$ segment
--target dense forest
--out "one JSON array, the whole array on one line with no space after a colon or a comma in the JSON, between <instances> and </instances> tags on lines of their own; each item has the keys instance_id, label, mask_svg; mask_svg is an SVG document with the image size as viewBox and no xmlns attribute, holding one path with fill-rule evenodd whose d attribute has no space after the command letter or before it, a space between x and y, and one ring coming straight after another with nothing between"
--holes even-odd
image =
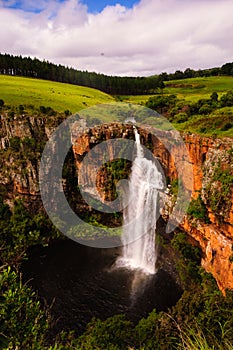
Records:
<instances>
[{"instance_id":1,"label":"dense forest","mask_svg":"<svg viewBox=\"0 0 233 350\"><path fill-rule=\"evenodd\" d=\"M195 70L188 68L184 71L178 70L174 73L169 74L165 72L161 73L162 74L146 77L129 77L109 76L93 72L81 71L70 67L66 67L62 65L57 65L47 61L42 61L36 58L33 59L29 57L15 56L8 54L0 54L0 74L4 74L17 76L32 77L84 86L92 87L113 95L133 95L152 94L160 91L165 87L163 82L170 80L190 78L196 77L224 75L233 75L233 63L227 63L220 67L201 70Z\"/></svg>"}]
</instances>

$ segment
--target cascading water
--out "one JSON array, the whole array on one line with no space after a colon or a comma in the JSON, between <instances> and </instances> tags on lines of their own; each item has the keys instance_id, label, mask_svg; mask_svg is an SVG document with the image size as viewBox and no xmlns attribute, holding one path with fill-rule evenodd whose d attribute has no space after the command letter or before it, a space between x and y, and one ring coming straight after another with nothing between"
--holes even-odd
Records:
<instances>
[{"instance_id":1,"label":"cascading water","mask_svg":"<svg viewBox=\"0 0 233 350\"><path fill-rule=\"evenodd\" d=\"M162 175L155 162L145 158L143 148L140 142L140 136L135 126L134 128L135 138L137 149L137 154L132 166L129 184L129 189L127 195L127 201L128 205L125 207L123 215L124 221L124 227L122 236L123 250L123 255L120 260L120 264L126 265L132 268L138 268L143 270L144 272L152 274L156 272L156 264L157 254L155 236L156 223L158 216L158 191L164 188Z\"/></svg>"}]
</instances>

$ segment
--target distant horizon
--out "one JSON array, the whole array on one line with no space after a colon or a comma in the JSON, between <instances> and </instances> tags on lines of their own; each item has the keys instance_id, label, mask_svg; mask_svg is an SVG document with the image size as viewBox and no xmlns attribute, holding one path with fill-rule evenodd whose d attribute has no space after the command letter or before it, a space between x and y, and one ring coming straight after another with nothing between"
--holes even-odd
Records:
<instances>
[{"instance_id":1,"label":"distant horizon","mask_svg":"<svg viewBox=\"0 0 233 350\"><path fill-rule=\"evenodd\" d=\"M231 62L233 57L233 24L232 20L233 4L232 0L191 0L187 2L180 0L103 0L99 1L89 0L39 0L35 3L31 0L0 0L0 19L1 23L0 42L0 52L45 60L83 71L94 72L112 76L150 76L165 72L170 73L188 68L196 70L222 66L225 62Z\"/></svg>"},{"instance_id":2,"label":"distant horizon","mask_svg":"<svg viewBox=\"0 0 233 350\"><path fill-rule=\"evenodd\" d=\"M150 75L146 76L123 76L117 76L120 77L143 77L141 78L146 77L157 76L164 73L170 74L174 74L177 70L178 71L184 72L186 69L190 69L196 71L210 70L216 68L221 68L224 64L231 63L233 62L233 58L232 61L226 62L222 62L224 63L218 66L210 66L203 68L198 68L194 69L193 67L186 67L185 69L181 69L177 68L175 71L169 72L165 72L165 71ZM21 54L19 54L15 55L8 52L0 52L0 55L10 55L15 57L19 56L18 57L26 58L37 59L42 62L45 61L51 64L65 66L63 67L68 67L69 69L73 69L79 71L86 72L83 70L79 69L72 66L68 66L58 63L56 63L50 60L45 59L39 59L37 56L33 57ZM114 75L109 75L104 73L92 71L86 71L89 73L104 74L102 75L110 76L114 77Z\"/></svg>"}]
</instances>

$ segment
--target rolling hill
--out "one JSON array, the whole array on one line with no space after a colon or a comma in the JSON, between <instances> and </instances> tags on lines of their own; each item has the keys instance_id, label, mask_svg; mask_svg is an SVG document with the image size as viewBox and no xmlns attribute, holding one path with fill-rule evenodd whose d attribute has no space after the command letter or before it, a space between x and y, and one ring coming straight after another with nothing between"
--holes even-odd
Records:
<instances>
[{"instance_id":1,"label":"rolling hill","mask_svg":"<svg viewBox=\"0 0 233 350\"><path fill-rule=\"evenodd\" d=\"M97 104L113 102L114 98L107 94L95 89L68 84L49 81L31 78L19 77L4 75L0 75L0 98L4 101L6 105L10 105L12 107L16 107L23 104L26 108L32 106L38 108L41 106L48 106L59 112L63 112L65 110L69 110L74 113L83 109Z\"/></svg>"},{"instance_id":2,"label":"rolling hill","mask_svg":"<svg viewBox=\"0 0 233 350\"><path fill-rule=\"evenodd\" d=\"M165 87L161 96L165 97L171 95L175 95L177 99L176 105L174 106L177 111L173 110L173 112L178 114L183 111L182 108L186 105L191 105L198 104L198 101L203 100L203 104L208 103L208 100L213 92L218 93L218 101L220 101L222 96L228 92L233 91L233 76L213 76L211 77L202 77L169 81L165 82ZM205 113L200 114L200 113L191 114L187 113L187 117L183 114L182 118L170 118L170 119L177 130L188 132L196 133L207 136L233 137L233 103L223 107L222 108L221 103L216 103L216 107ZM156 96L141 95L139 96L121 96L121 100L127 102L144 105L150 97ZM144 122L153 126L153 118L148 118ZM169 119L169 113L165 114Z\"/></svg>"}]
</instances>

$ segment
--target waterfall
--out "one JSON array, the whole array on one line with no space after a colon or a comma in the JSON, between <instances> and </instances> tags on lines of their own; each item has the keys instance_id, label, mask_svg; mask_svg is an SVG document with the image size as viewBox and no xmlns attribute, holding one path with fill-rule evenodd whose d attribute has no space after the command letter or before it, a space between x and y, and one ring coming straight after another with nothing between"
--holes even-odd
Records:
<instances>
[{"instance_id":1,"label":"waterfall","mask_svg":"<svg viewBox=\"0 0 233 350\"><path fill-rule=\"evenodd\" d=\"M162 175L158 169L155 161L148 160L144 156L144 152L143 147L140 143L140 136L135 126L134 129L137 150L136 157L133 163L129 183L129 189L127 195L127 205L124 210L123 215L124 222L122 238L123 248L123 255L119 263L133 268L138 268L143 270L147 273L156 273L156 264L157 254L155 236L156 223L158 216L158 191L164 188Z\"/></svg>"}]
</instances>

